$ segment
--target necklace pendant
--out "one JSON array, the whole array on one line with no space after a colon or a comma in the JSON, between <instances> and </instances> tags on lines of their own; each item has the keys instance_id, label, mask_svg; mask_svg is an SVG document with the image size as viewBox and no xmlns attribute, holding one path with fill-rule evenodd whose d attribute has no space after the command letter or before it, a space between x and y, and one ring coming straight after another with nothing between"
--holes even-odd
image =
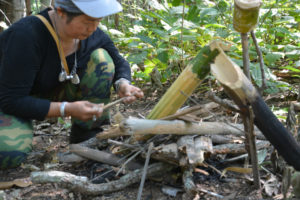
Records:
<instances>
[{"instance_id":1,"label":"necklace pendant","mask_svg":"<svg viewBox=\"0 0 300 200\"><path fill-rule=\"evenodd\" d=\"M62 72L59 74L59 80L60 82L64 82L66 80L67 76L65 72L64 71L60 71Z\"/></svg>"},{"instance_id":2,"label":"necklace pendant","mask_svg":"<svg viewBox=\"0 0 300 200\"><path fill-rule=\"evenodd\" d=\"M71 84L72 83L76 85L80 83L80 81L79 77L76 73L74 74L73 75L73 76L71 80Z\"/></svg>"}]
</instances>

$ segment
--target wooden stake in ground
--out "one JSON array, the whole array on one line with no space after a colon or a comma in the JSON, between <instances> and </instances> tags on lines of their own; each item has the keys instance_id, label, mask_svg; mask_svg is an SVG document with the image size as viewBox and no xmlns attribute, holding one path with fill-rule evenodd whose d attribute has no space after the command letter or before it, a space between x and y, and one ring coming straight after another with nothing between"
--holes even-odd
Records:
<instances>
[{"instance_id":1,"label":"wooden stake in ground","mask_svg":"<svg viewBox=\"0 0 300 200\"><path fill-rule=\"evenodd\" d=\"M261 0L234 0L234 18L233 22L235 30L241 33L242 44L243 54L243 67L244 73L249 80L251 80L250 71L250 62L248 48L248 32L253 30L256 25L257 25L259 13L259 9L261 5ZM253 170L254 184L257 189L261 188L260 187L260 179L258 167L256 148L255 136L253 132L253 117L251 109L247 105L243 105L246 112L243 113L243 117L244 127L246 135L247 140L246 141L245 146L250 156Z\"/></svg>"}]
</instances>

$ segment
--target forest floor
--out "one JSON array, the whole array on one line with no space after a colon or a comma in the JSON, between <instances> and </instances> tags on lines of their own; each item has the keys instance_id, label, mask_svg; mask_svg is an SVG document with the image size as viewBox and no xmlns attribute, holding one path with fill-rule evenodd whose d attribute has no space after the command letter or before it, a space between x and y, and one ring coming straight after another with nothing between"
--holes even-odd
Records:
<instances>
[{"instance_id":1,"label":"forest floor","mask_svg":"<svg viewBox=\"0 0 300 200\"><path fill-rule=\"evenodd\" d=\"M239 167L244 168L246 163L245 159L241 159L234 162L221 162L225 159L238 156L226 154L207 157L205 162L213 167L208 168L202 167L198 167L199 171L193 173L193 179L199 190L191 199L219 199L217 195L225 199L283 199L282 186L282 171L279 170L275 171L270 160L270 155L273 150L271 145L265 149L267 153L264 158L264 162L260 165L261 189L257 191L253 185L253 178L251 173L242 173L227 171L226 178L222 177L218 172L222 172L226 167ZM91 179L97 175L102 174L111 167L94 161L89 160L78 163L64 163L58 162L55 155L59 152L64 152L68 151L68 139L70 130L58 121L48 120L40 122L35 122L35 131L33 143L33 151L29 156L25 163L19 168L0 171L0 182L11 181L20 178L29 178L31 172L36 170L38 171L55 170L67 172L80 176L85 176ZM43 200L65 199L122 200L127 200L136 199L140 183L136 183L120 191L96 196L90 196L71 190L62 187L55 183L47 183L45 184L30 184L25 187L12 186L4 190L0 191L0 199L30 199ZM142 200L171 200L188 199L183 188L181 168L177 167L172 171L166 174L162 174L160 179L156 179L146 180L142 196ZM126 117L131 116L139 118L147 115L158 101L165 91L156 91L150 87L143 87L145 94L145 98L130 105L121 104L117 106L120 112ZM220 106L203 119L209 121L221 122L226 121L241 123L241 119L237 119L235 113L225 109ZM201 105L211 101L204 94L197 90L192 97L193 101L188 100L185 105L194 105L194 101ZM279 94L273 97L278 106L287 106L288 103L279 98L283 94ZM109 182L116 179L114 171L103 176L103 181ZM167 186L172 187L171 191L179 191L173 196L164 192ZM289 188L287 193L289 197L293 197ZM116 111L116 106L112 111L112 116ZM224 94L220 98L227 98ZM201 173L202 170L208 173ZM101 150L109 150L108 146L107 149ZM143 165L143 159L141 163Z\"/></svg>"}]
</instances>

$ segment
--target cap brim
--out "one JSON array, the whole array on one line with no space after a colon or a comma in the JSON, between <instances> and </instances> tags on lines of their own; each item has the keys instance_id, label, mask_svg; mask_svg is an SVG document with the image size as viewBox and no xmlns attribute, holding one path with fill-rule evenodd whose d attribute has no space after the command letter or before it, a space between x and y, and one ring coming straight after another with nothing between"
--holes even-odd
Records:
<instances>
[{"instance_id":1,"label":"cap brim","mask_svg":"<svg viewBox=\"0 0 300 200\"><path fill-rule=\"evenodd\" d=\"M91 17L96 18L100 18L108 16L119 12L122 11L122 7L120 3L118 1L114 0L72 0L73 3L85 14Z\"/></svg>"}]
</instances>

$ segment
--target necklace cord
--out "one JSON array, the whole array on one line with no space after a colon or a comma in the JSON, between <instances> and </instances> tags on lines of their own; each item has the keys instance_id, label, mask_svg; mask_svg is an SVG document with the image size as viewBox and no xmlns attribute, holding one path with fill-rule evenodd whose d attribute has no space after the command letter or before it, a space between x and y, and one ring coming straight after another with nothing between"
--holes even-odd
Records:
<instances>
[{"instance_id":1,"label":"necklace cord","mask_svg":"<svg viewBox=\"0 0 300 200\"><path fill-rule=\"evenodd\" d=\"M57 35L55 31L50 24L46 18L41 15L34 15L37 17L41 20L48 29L55 41L57 46L61 61L64 69L68 76L70 75L69 69L67 63L63 50ZM76 65L77 65L77 61L75 60L76 61ZM75 54L75 58L76 60L76 56ZM76 54L76 51L75 52Z\"/></svg>"}]
</instances>

